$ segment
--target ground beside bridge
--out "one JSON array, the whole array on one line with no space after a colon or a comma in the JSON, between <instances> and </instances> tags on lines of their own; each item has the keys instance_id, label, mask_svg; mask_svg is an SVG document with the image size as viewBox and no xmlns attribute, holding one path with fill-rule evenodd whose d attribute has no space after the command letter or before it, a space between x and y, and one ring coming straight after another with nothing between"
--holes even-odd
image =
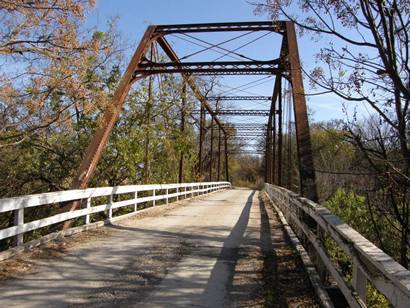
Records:
<instances>
[{"instance_id":1,"label":"ground beside bridge","mask_svg":"<svg viewBox=\"0 0 410 308\"><path fill-rule=\"evenodd\" d=\"M0 281L0 304L4 307L42 307L49 306L70 307L74 306L95 307L127 306L134 307L183 307L187 306L206 307L314 307L318 306L307 276L297 254L288 241L283 228L271 207L265 203L261 192L244 189L232 189L181 202L177 205L159 207L146 216L123 220L111 226L104 227L88 237L86 233L67 240L65 252L57 256L37 257L30 261L31 271L19 277Z\"/></svg>"}]
</instances>

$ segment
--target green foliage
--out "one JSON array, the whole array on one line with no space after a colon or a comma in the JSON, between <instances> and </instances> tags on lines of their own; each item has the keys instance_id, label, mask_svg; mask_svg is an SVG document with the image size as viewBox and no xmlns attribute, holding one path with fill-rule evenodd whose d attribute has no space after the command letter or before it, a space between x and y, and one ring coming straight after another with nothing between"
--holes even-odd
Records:
<instances>
[{"instance_id":1,"label":"green foliage","mask_svg":"<svg viewBox=\"0 0 410 308\"><path fill-rule=\"evenodd\" d=\"M357 230L363 234L368 234L369 232L370 223L365 202L365 197L358 195L351 191L347 193L344 189L339 188L333 196L333 197L326 202L325 205L332 212L337 216L347 223L353 228Z\"/></svg>"}]
</instances>

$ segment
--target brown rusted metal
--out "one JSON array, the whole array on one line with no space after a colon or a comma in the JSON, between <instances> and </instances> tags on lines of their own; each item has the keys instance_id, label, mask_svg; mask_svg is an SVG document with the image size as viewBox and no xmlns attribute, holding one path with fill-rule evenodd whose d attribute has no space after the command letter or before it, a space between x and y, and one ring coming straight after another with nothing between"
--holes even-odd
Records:
<instances>
[{"instance_id":1,"label":"brown rusted metal","mask_svg":"<svg viewBox=\"0 0 410 308\"><path fill-rule=\"evenodd\" d=\"M149 26L146 31L135 52L114 94L110 105L107 106L98 127L95 131L86 150L81 162L71 182L70 189L86 188L94 172L103 150L106 144L117 119L123 107L125 99L128 94L132 84L136 81L134 74L144 54L147 50L152 42L156 38L154 34L156 29L156 26ZM72 211L80 206L80 202L76 201L64 205L60 210L61 212ZM63 230L68 229L71 225L73 221L69 220L63 224Z\"/></svg>"},{"instance_id":2,"label":"brown rusted metal","mask_svg":"<svg viewBox=\"0 0 410 308\"><path fill-rule=\"evenodd\" d=\"M238 116L269 116L269 110L256 110L232 109L226 109L222 110L219 110L214 112L215 115L219 115ZM191 114L197 114L201 111L197 110L193 110Z\"/></svg>"},{"instance_id":3,"label":"brown rusted metal","mask_svg":"<svg viewBox=\"0 0 410 308\"><path fill-rule=\"evenodd\" d=\"M222 101L271 101L272 97L270 96L207 96L207 100L210 101L217 101L215 100Z\"/></svg>"},{"instance_id":4,"label":"brown rusted metal","mask_svg":"<svg viewBox=\"0 0 410 308\"><path fill-rule=\"evenodd\" d=\"M203 176L202 175L203 165L203 149L205 134L205 109L203 105L201 105L200 113L199 130L199 143L198 162L198 170L197 172L199 177Z\"/></svg>"},{"instance_id":5,"label":"brown rusted metal","mask_svg":"<svg viewBox=\"0 0 410 308\"><path fill-rule=\"evenodd\" d=\"M186 73L181 73L182 76L187 85L189 85L194 95L201 103L201 104L214 119L215 121L221 128L224 131L223 127L221 122L215 114L211 107L208 103L205 96L200 92L195 82L192 78L190 74ZM179 65L181 62L176 54L173 50L168 42L162 37L158 37L157 41L165 53L170 59L172 61Z\"/></svg>"},{"instance_id":6,"label":"brown rusted metal","mask_svg":"<svg viewBox=\"0 0 410 308\"><path fill-rule=\"evenodd\" d=\"M294 24L291 22L286 22L286 33L288 57L288 61L290 72L290 79L292 86L292 93L294 105L294 112L296 132L297 148L299 160L300 186L300 193L304 196L311 200L316 201L318 200L312 151L306 104L303 85L299 56L297 42Z\"/></svg>"},{"instance_id":7,"label":"brown rusted metal","mask_svg":"<svg viewBox=\"0 0 410 308\"><path fill-rule=\"evenodd\" d=\"M183 24L161 25L157 26L156 32L164 35L168 34L183 33L206 32L243 31L270 31L278 33L283 33L285 29L285 23L282 21L254 21L250 22L236 22L214 23Z\"/></svg>"},{"instance_id":8,"label":"brown rusted metal","mask_svg":"<svg viewBox=\"0 0 410 308\"><path fill-rule=\"evenodd\" d=\"M180 127L181 137L184 136L185 126L185 112L186 104L186 84L184 83L182 87L181 96L181 120ZM179 167L179 171L178 182L181 183L183 182L183 173L184 157L184 153L182 149L180 155Z\"/></svg>"},{"instance_id":9,"label":"brown rusted metal","mask_svg":"<svg viewBox=\"0 0 410 308\"><path fill-rule=\"evenodd\" d=\"M266 149L265 150L265 182L268 183L272 183L271 174L272 162L273 164L272 157L272 116L269 116L267 128L266 132L265 145Z\"/></svg>"},{"instance_id":10,"label":"brown rusted metal","mask_svg":"<svg viewBox=\"0 0 410 308\"><path fill-rule=\"evenodd\" d=\"M229 183L229 170L228 153L228 139L226 134L224 134L224 142L225 160L225 178Z\"/></svg>"},{"instance_id":11,"label":"brown rusted metal","mask_svg":"<svg viewBox=\"0 0 410 308\"><path fill-rule=\"evenodd\" d=\"M211 117L211 126L210 143L210 155L209 172L209 181L212 182L213 168L213 150L214 132L213 117Z\"/></svg>"},{"instance_id":12,"label":"brown rusted metal","mask_svg":"<svg viewBox=\"0 0 410 308\"><path fill-rule=\"evenodd\" d=\"M155 33L156 27L154 26L149 26L146 31L127 68L115 92L110 105L107 106L99 126L96 130L87 148L76 174L73 179L70 188L74 189L86 187L96 167L98 161L105 146L119 114L122 109L124 102L132 84L135 80L133 77L142 57L150 45L154 38L153 34Z\"/></svg>"},{"instance_id":13,"label":"brown rusted metal","mask_svg":"<svg viewBox=\"0 0 410 308\"><path fill-rule=\"evenodd\" d=\"M190 88L195 97L200 101L202 107L211 117L219 127L219 140L221 145L221 134L224 133L225 167L225 177L229 181L228 154L228 137L223 124L216 115L223 114L215 112L208 103L207 98L201 93L191 74L275 74L278 81L283 75L291 81L295 115L300 175L300 188L303 195L315 201L317 197L307 114L295 31L293 23L289 22L239 22L232 23L197 24L150 26L145 33L125 72L119 85L113 97L111 105L107 107L101 122L90 142L79 168L73 179L71 188L85 188L90 180L100 156L121 110L132 83L139 79L155 73L181 73L184 81ZM170 34L196 32L222 32L225 31L270 31L283 34L283 41L279 59L267 61L230 61L208 62L181 62L164 36ZM143 56L152 42L158 43L171 61L167 63L156 63ZM273 121L276 117L276 110L273 106L273 113L262 110L241 111L243 115L255 115L259 113L264 116L269 116L271 123L270 130L266 130L267 135L271 135L269 141L272 146L265 150L265 155L270 150L271 156L275 153L273 139L276 134L273 130ZM264 136L265 135L255 131L251 132L239 131L237 136ZM270 159L269 176L272 183L274 179L273 161ZM231 100L251 100L251 98L238 96ZM79 203L64 208L68 210L74 210ZM253 100L265 100L267 97L257 96ZM183 169L183 159L181 154L180 170ZM182 181L182 172L178 179ZM231 109L231 115L236 111ZM219 154L221 153L219 144Z\"/></svg>"},{"instance_id":14,"label":"brown rusted metal","mask_svg":"<svg viewBox=\"0 0 410 308\"><path fill-rule=\"evenodd\" d=\"M263 75L282 74L282 70L278 69L277 66L280 60L278 59L267 61L230 61L208 62L181 62L177 63L173 61L164 63L148 62L144 62L140 64L138 69L135 70L135 76L143 75L167 73L186 73L198 75L251 75Z\"/></svg>"},{"instance_id":15,"label":"brown rusted metal","mask_svg":"<svg viewBox=\"0 0 410 308\"><path fill-rule=\"evenodd\" d=\"M221 145L222 141L221 134L221 130L222 129L218 128L218 154L217 171L217 181L220 181L220 177L221 161Z\"/></svg>"},{"instance_id":16,"label":"brown rusted metal","mask_svg":"<svg viewBox=\"0 0 410 308\"><path fill-rule=\"evenodd\" d=\"M277 139L278 137L277 148L277 155L276 159L277 171L277 181L274 183L278 185L279 186L283 185L282 184L282 165L283 161L282 160L283 144L283 140L282 113L283 115L282 108L282 94L281 85L280 87L277 99L278 106L277 111L278 127L278 132Z\"/></svg>"},{"instance_id":17,"label":"brown rusted metal","mask_svg":"<svg viewBox=\"0 0 410 308\"><path fill-rule=\"evenodd\" d=\"M276 153L275 154L276 130L276 102L280 91L281 83L281 79L278 75L275 80L272 97L270 110L269 113L268 125L267 130L267 134L269 134L270 142L267 146L267 152L270 156L269 157L269 161L268 166L266 172L266 177L270 181L267 183L275 183L275 167L276 161L275 157Z\"/></svg>"}]
</instances>

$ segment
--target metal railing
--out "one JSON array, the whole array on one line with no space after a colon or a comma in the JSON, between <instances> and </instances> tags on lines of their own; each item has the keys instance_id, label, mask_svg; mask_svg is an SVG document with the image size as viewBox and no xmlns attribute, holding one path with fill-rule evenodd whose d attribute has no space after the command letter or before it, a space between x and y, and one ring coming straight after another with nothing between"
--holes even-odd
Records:
<instances>
[{"instance_id":1,"label":"metal railing","mask_svg":"<svg viewBox=\"0 0 410 308\"><path fill-rule=\"evenodd\" d=\"M309 253L318 270L319 274L325 270L335 281L351 307L366 307L366 302L368 282L372 283L375 288L386 297L394 307L410 307L410 272L373 244L325 208L284 188L265 183L265 190L272 201L282 212L289 224L298 236ZM330 256L326 243L330 238L350 259L352 266L352 279L346 278Z\"/></svg>"},{"instance_id":2,"label":"metal railing","mask_svg":"<svg viewBox=\"0 0 410 308\"><path fill-rule=\"evenodd\" d=\"M199 182L197 183L165 184L143 185L136 185L109 187L91 188L80 190L72 190L29 195L18 197L0 199L0 214L12 211L14 212L14 226L4 228L0 230L0 240L12 237L16 237L16 245L22 245L24 242L24 234L28 232L76 218L85 217L85 225L90 224L90 218L92 214L103 212L107 212L107 218L109 222L113 217L113 210L125 207L133 207L132 211L137 213L139 204L143 204L147 207L155 206L162 199L165 205L172 199L177 201L181 198L188 198L221 190L231 188L230 182ZM79 201L83 204L82 208L72 211L55 214L51 216L25 223L24 216L25 209L44 206L54 205L74 201Z\"/></svg>"}]
</instances>

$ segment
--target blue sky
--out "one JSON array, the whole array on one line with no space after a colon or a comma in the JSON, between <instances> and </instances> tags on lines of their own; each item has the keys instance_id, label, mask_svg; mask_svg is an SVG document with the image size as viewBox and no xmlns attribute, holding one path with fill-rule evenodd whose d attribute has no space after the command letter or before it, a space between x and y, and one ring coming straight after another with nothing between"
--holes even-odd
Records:
<instances>
[{"instance_id":1,"label":"blue sky","mask_svg":"<svg viewBox=\"0 0 410 308\"><path fill-rule=\"evenodd\" d=\"M103 29L108 19L115 16L119 17L118 23L119 29L128 40L136 45L146 28L150 24L196 23L207 22L222 22L268 20L267 16L256 16L253 12L253 6L244 0L143 0L98 0L96 9L88 15L87 25ZM328 95L308 97L309 108L313 111L315 120L327 120L335 118L343 118L341 99ZM265 59L274 58L280 47L274 44L279 41L273 35L262 40L252 49L247 50L248 54L258 59ZM300 58L304 67L307 71L314 66L314 53L318 51L323 42L315 42L306 37L299 39ZM252 93L262 95L271 95L272 90L273 78L260 85L247 90ZM233 78L228 78L221 81L227 85L234 88L255 79L237 77ZM181 48L175 47L181 56L191 51L186 44L182 44L178 39L170 40ZM305 80L305 92L311 92L307 80ZM265 109L263 105L257 104L247 107ZM213 42L218 42L221 38L205 37ZM238 95L241 93L228 93L232 95ZM194 46L189 47L195 50ZM245 108L247 106L239 106Z\"/></svg>"}]
</instances>

